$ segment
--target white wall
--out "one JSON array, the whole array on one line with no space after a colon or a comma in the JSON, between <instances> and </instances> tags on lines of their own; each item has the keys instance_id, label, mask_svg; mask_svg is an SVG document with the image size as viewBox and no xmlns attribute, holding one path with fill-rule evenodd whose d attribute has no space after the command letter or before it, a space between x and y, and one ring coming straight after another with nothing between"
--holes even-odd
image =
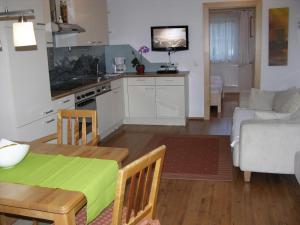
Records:
<instances>
[{"instance_id":1,"label":"white wall","mask_svg":"<svg viewBox=\"0 0 300 225\"><path fill-rule=\"evenodd\" d=\"M262 69L261 88L264 89L271 90L284 89L288 87L295 86L300 87L300 29L297 24L300 19L300 0L263 0L263 19L262 30L264 31L262 37ZM289 33L288 48L288 66L268 66L268 12L269 8L278 8L280 7L289 7Z\"/></svg>"},{"instance_id":2,"label":"white wall","mask_svg":"<svg viewBox=\"0 0 300 225\"><path fill-rule=\"evenodd\" d=\"M189 109L191 117L204 117L204 91L203 82L204 78L203 55L203 21L202 8L203 2L215 2L218 0L108 0L108 13L110 35L109 38L111 44L129 44L138 49L142 45L150 46L150 27L156 25L189 25L190 50L175 53L172 57L172 62L178 62L180 70L190 70L189 81L190 94ZM300 65L299 61L300 55L300 36L297 24L296 16L300 14L300 2L297 0L263 0L263 17L262 70L262 89L281 89L289 86L296 85L300 87ZM290 6L290 23L289 46L289 66L280 68L268 66L268 8ZM166 53L151 52L144 57L153 62L166 62L168 59Z\"/></svg>"},{"instance_id":3,"label":"white wall","mask_svg":"<svg viewBox=\"0 0 300 225\"><path fill-rule=\"evenodd\" d=\"M10 78L9 76L10 72L9 71L9 67L7 51L7 43L6 39L7 35L5 33L8 29L4 29L5 23L6 22L0 22L0 38L2 45L2 51L0 51L0 94L1 98L0 117L0 127L6 129L0 129L0 139L4 137L4 134L1 133L1 131L5 130L5 134L9 136L10 137L12 137L12 131L15 126L15 122L10 115L10 114L14 114L13 107L13 103L12 101L8 101L9 98L10 100L12 95L11 90L12 90L11 86L10 86L6 84L11 84ZM4 11L3 1L1 0L0 1L0 11Z\"/></svg>"}]
</instances>

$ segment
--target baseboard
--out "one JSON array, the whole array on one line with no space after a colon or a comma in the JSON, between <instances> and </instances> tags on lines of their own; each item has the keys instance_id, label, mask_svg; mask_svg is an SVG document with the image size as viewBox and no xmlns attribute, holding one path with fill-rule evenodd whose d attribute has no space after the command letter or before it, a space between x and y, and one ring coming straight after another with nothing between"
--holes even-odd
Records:
<instances>
[{"instance_id":1,"label":"baseboard","mask_svg":"<svg viewBox=\"0 0 300 225\"><path fill-rule=\"evenodd\" d=\"M187 120L197 120L204 121L204 117L188 117Z\"/></svg>"}]
</instances>

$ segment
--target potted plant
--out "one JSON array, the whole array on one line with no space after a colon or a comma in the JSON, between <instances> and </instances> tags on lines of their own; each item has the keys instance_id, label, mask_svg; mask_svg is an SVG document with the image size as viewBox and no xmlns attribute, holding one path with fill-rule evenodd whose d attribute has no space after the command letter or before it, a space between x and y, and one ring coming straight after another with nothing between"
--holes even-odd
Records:
<instances>
[{"instance_id":1,"label":"potted plant","mask_svg":"<svg viewBox=\"0 0 300 225\"><path fill-rule=\"evenodd\" d=\"M143 53L147 53L149 52L149 48L146 46L141 46L138 51L140 55L139 60L138 58L135 54L133 50L132 53L135 56L131 62L133 67L135 67L138 74L144 74L145 70L145 67L142 61L143 56L142 55Z\"/></svg>"}]
</instances>

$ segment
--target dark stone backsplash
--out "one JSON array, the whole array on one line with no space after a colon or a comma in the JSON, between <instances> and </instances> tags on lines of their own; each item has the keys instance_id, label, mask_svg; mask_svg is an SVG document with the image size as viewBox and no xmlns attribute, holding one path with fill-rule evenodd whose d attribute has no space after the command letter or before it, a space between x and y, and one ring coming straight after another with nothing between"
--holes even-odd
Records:
<instances>
[{"instance_id":1,"label":"dark stone backsplash","mask_svg":"<svg viewBox=\"0 0 300 225\"><path fill-rule=\"evenodd\" d=\"M80 46L70 48L66 47L60 48L48 48L48 59L50 78L51 85L61 81L67 81L73 78L86 77L94 77L103 75L106 71L105 60L105 46ZM98 75L97 72L97 64L98 66Z\"/></svg>"}]
</instances>

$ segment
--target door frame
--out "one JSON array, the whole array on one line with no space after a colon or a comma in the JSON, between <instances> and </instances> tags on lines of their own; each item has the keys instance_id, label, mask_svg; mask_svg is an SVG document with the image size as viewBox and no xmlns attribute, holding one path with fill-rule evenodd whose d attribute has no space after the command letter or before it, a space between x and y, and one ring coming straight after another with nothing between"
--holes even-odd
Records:
<instances>
[{"instance_id":1,"label":"door frame","mask_svg":"<svg viewBox=\"0 0 300 225\"><path fill-rule=\"evenodd\" d=\"M256 37L255 44L255 54L254 85L255 88L260 88L261 74L261 54L262 32L262 0L251 0L241 1L230 0L232 1L225 2L203 3L203 37L204 44L203 48L204 52L204 119L209 121L210 117L210 75L209 77L210 69L210 45L209 38L210 40L209 33L209 10L216 9L226 9L243 8L247 8L252 7L256 9L255 30Z\"/></svg>"}]
</instances>

